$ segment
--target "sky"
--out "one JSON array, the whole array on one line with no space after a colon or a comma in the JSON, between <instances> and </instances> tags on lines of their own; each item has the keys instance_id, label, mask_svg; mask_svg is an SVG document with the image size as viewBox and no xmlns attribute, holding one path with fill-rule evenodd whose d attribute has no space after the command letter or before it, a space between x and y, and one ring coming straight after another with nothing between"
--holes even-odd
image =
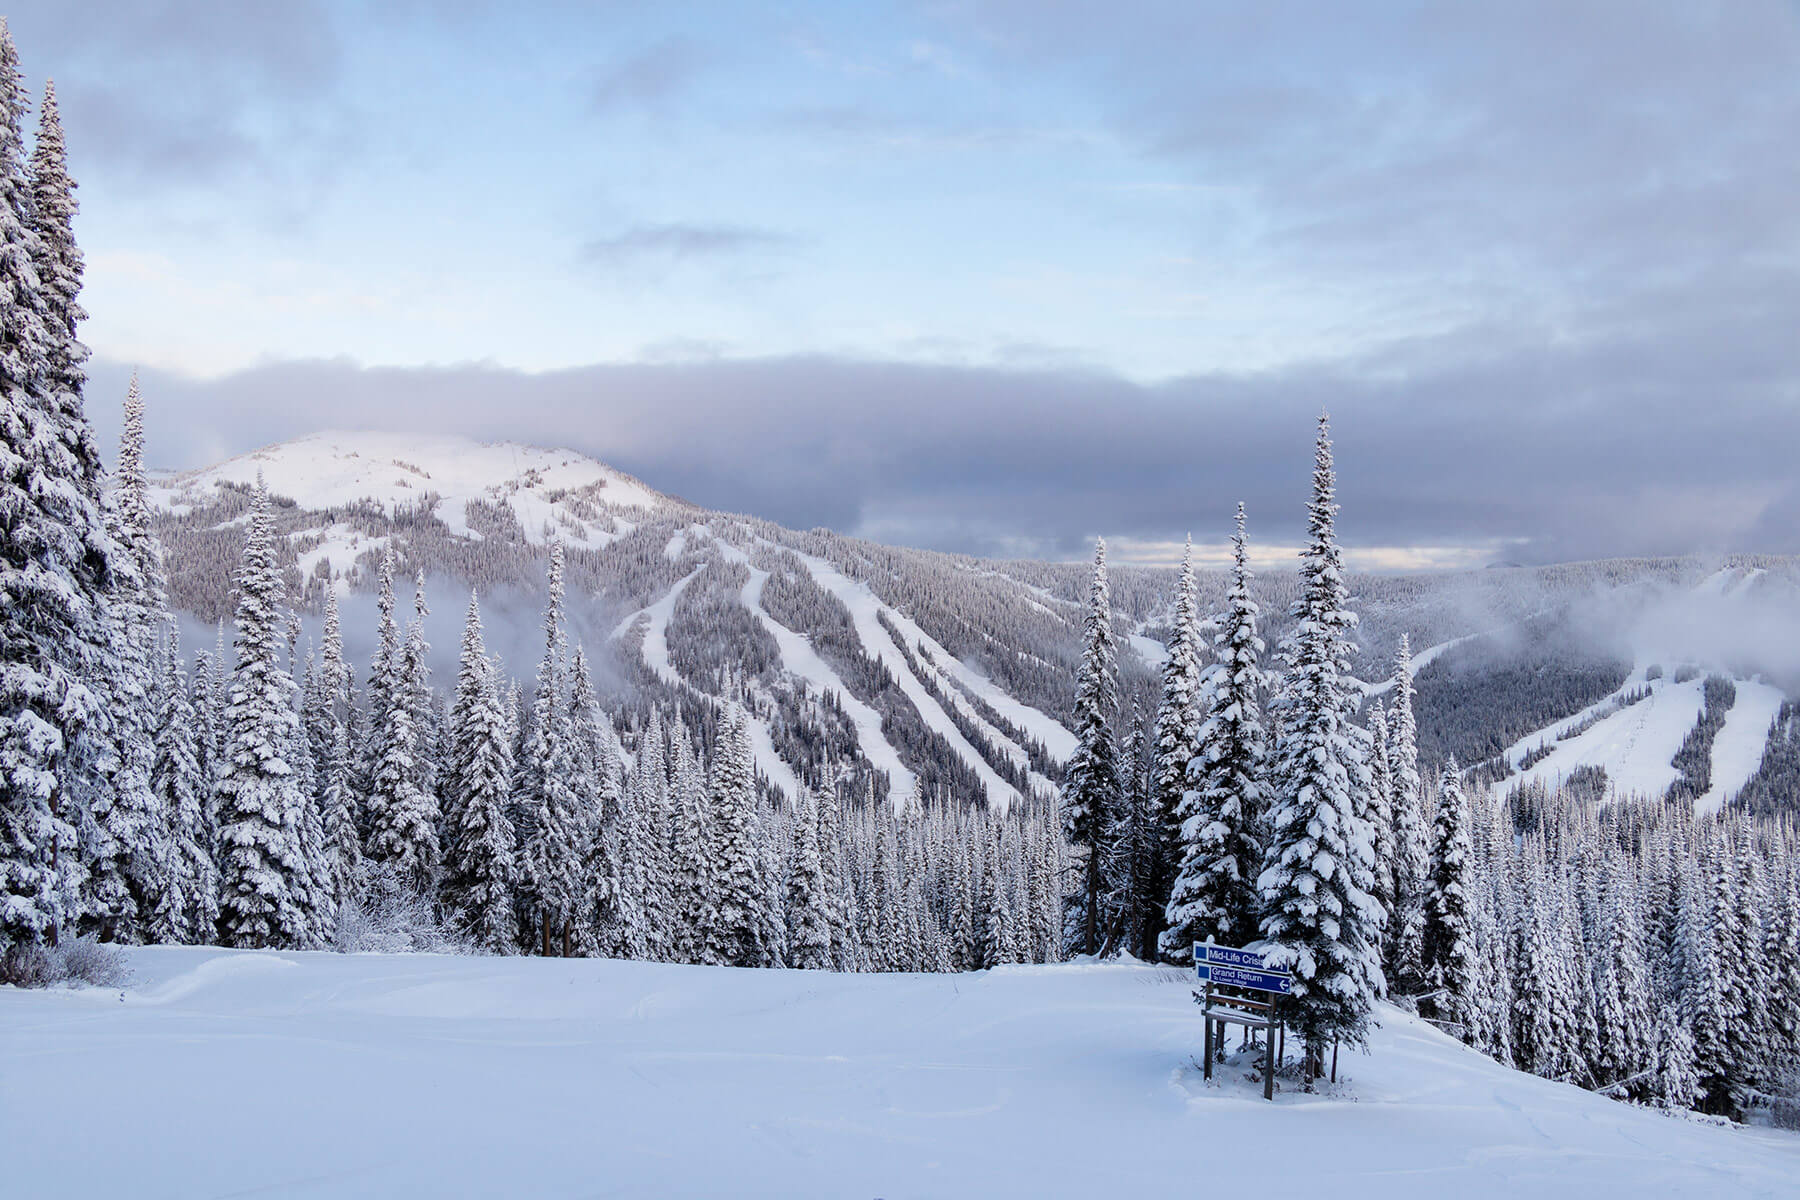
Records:
<instances>
[{"instance_id":1,"label":"sky","mask_svg":"<svg viewBox=\"0 0 1800 1200\"><path fill-rule=\"evenodd\" d=\"M1097 533L1126 561L1168 562L1189 532L1215 556L1241 498L1260 545L1299 542L1314 416L1329 408L1338 442L1342 533L1354 564L1397 569L1685 552L1800 551L1800 4L1783 0L1468 5L1011 2L808 4L27 0L7 12L30 87L54 77L80 193L94 420L108 438L129 372L143 373L153 462L186 467L319 428L426 428L576 447L700 504L892 541L983 554L1077 558Z\"/></svg>"}]
</instances>

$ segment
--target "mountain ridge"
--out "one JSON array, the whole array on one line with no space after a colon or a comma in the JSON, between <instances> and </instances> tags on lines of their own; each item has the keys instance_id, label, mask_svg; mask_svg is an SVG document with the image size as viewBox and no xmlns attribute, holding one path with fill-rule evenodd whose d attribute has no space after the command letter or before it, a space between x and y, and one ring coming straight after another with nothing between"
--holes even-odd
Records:
<instances>
[{"instance_id":1,"label":"mountain ridge","mask_svg":"<svg viewBox=\"0 0 1800 1200\"><path fill-rule=\"evenodd\" d=\"M274 444L202 469L156 473L152 494L169 560L172 596L196 636L229 613L229 587L251 488L260 473L278 502L277 522L293 555L292 598L304 614L317 612L326 586L339 593L351 655L365 651L376 565L391 545L405 574L426 576L440 682L468 588L480 590L491 637L515 678L529 677L548 541L554 536L568 554L571 631L593 657L604 701L625 720L643 698L742 701L753 715L761 772L779 791L847 763L885 792L947 787L1000 804L1051 793L1072 739L1063 723L1072 691L1088 564L989 560L879 544L825 530L793 531L756 517L702 509L581 452L442 435L329 431ZM1685 650L1681 604L1767 608L1800 593L1795 561L1769 555L1725 559L1613 560L1539 567L1352 576L1362 616L1358 670L1376 696L1402 633L1412 637L1422 686L1515 653L1506 644L1529 645L1547 620L1568 653L1618 663L1586 683L1536 700L1538 718L1466 762L1492 757L1501 774L1522 770L1517 746L1601 700L1654 661L1697 664L1747 682L1780 673L1773 666L1729 660L1730 650ZM1126 712L1154 713L1174 571L1127 565L1111 569ZM1295 575L1265 570L1256 582L1271 647L1284 631ZM1224 572L1198 571L1206 611L1222 600ZM1441 714L1421 712L1421 722L1454 723L1461 704L1452 687ZM1660 780L1667 763L1628 776Z\"/></svg>"}]
</instances>

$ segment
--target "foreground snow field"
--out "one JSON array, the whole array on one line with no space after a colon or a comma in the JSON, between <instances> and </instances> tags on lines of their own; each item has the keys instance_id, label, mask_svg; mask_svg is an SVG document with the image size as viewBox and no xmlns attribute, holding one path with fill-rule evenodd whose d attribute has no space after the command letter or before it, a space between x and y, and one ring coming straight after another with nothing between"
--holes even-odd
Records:
<instances>
[{"instance_id":1,"label":"foreground snow field","mask_svg":"<svg viewBox=\"0 0 1800 1200\"><path fill-rule=\"evenodd\" d=\"M126 990L0 992L0 1194L19 1197L432 1196L1118 1196L1145 1192L1347 1197L1794 1196L1800 1193L1800 1137L1665 1117L1501 1068L1397 1011L1384 1009L1371 1056L1346 1055L1340 1096L1281 1095L1269 1106L1237 1070L1209 1089L1193 1064L1201 1032L1184 975L1129 964L1019 967L972 975L840 975L599 961L265 953L155 947L130 952L134 980Z\"/></svg>"}]
</instances>

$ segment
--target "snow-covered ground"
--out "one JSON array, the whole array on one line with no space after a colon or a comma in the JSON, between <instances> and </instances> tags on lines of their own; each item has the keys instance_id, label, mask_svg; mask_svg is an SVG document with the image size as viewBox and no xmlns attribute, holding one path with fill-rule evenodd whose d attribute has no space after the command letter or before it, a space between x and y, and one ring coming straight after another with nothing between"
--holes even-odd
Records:
<instances>
[{"instance_id":1,"label":"snow-covered ground","mask_svg":"<svg viewBox=\"0 0 1800 1200\"><path fill-rule=\"evenodd\" d=\"M1800 1137L1718 1126L1638 1109L1496 1066L1420 1023L1386 1009L1370 1055L1347 1054L1337 1095L1280 1094L1270 1106L1240 1067L1204 1085L1194 1064L1201 1033L1183 974L1130 964L1019 967L959 976L841 975L578 960L355 956L160 948L131 951L136 980L127 991L0 991L0 1194L46 1200L68 1197L817 1197L1306 1196L1404 1198L1793 1197L1800 1174Z\"/></svg>"},{"instance_id":2,"label":"snow-covered ground","mask_svg":"<svg viewBox=\"0 0 1800 1200\"><path fill-rule=\"evenodd\" d=\"M1766 749L1769 730L1778 715L1784 696L1780 690L1760 682L1740 681L1736 683L1736 698L1712 744L1710 789L1695 801L1695 808L1702 813L1716 812L1739 792L1759 767Z\"/></svg>"}]
</instances>

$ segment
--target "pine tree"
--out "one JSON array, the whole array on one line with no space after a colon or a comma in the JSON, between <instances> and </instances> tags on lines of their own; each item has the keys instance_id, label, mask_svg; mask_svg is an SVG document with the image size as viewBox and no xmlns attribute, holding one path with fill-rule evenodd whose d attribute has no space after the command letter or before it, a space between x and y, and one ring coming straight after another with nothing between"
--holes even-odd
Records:
<instances>
[{"instance_id":1,"label":"pine tree","mask_svg":"<svg viewBox=\"0 0 1800 1200\"><path fill-rule=\"evenodd\" d=\"M809 791L803 790L794 803L791 846L786 877L787 945L786 964L792 968L831 970L833 933L825 870L819 842L819 825L816 813L817 802Z\"/></svg>"},{"instance_id":2,"label":"pine tree","mask_svg":"<svg viewBox=\"0 0 1800 1200\"><path fill-rule=\"evenodd\" d=\"M1793 1078L1800 1069L1800 896L1790 859L1788 869L1778 876L1772 891L1773 908L1772 919L1766 924L1764 955L1769 1001L1769 1045L1771 1078L1778 1080Z\"/></svg>"},{"instance_id":3,"label":"pine tree","mask_svg":"<svg viewBox=\"0 0 1800 1200\"><path fill-rule=\"evenodd\" d=\"M351 671L344 657L338 599L335 587L327 586L318 667L314 677L314 693L303 714L317 770L316 793L322 840L318 883L331 909L339 909L361 891L364 869L353 774Z\"/></svg>"},{"instance_id":4,"label":"pine tree","mask_svg":"<svg viewBox=\"0 0 1800 1200\"><path fill-rule=\"evenodd\" d=\"M1694 1040L1677 1011L1671 1006L1664 1006L1658 1012L1655 1025L1653 1093L1657 1104L1665 1109L1682 1110L1695 1107L1701 1095L1700 1080L1696 1069Z\"/></svg>"},{"instance_id":5,"label":"pine tree","mask_svg":"<svg viewBox=\"0 0 1800 1200\"><path fill-rule=\"evenodd\" d=\"M1162 851L1162 818L1156 806L1154 761L1144 725L1134 712L1124 754L1124 777L1109 839L1106 903L1109 946L1146 960L1154 959L1154 941L1159 931L1162 901L1154 892Z\"/></svg>"},{"instance_id":6,"label":"pine tree","mask_svg":"<svg viewBox=\"0 0 1800 1200\"><path fill-rule=\"evenodd\" d=\"M222 943L239 947L283 947L300 943L310 921L305 908L306 864L300 829L305 798L283 753L297 741L298 715L293 702L295 684L281 657L281 608L284 590L267 490L258 480L239 577L234 667L225 717L226 762L217 785L220 797L221 891L219 922Z\"/></svg>"},{"instance_id":7,"label":"pine tree","mask_svg":"<svg viewBox=\"0 0 1800 1200\"><path fill-rule=\"evenodd\" d=\"M579 766L572 731L563 609L564 554L560 543L552 547L549 578L550 589L545 621L545 653L539 669L525 764L523 803L530 816L530 834L523 840L521 860L544 956L567 952L573 944L575 922L586 897L580 874L584 848L575 784Z\"/></svg>"},{"instance_id":8,"label":"pine tree","mask_svg":"<svg viewBox=\"0 0 1800 1200\"><path fill-rule=\"evenodd\" d=\"M733 709L721 729L714 757L710 796L713 825L710 852L712 883L706 960L725 965L752 967L767 965L772 948L764 940L771 923L766 912L767 890L763 876L757 819L755 784L747 720L742 710Z\"/></svg>"},{"instance_id":9,"label":"pine tree","mask_svg":"<svg viewBox=\"0 0 1800 1200\"><path fill-rule=\"evenodd\" d=\"M377 752L368 800L369 826L365 855L369 862L389 872L397 885L420 895L430 895L440 863L441 851L437 835L438 805L434 790L428 740L432 708L423 624L426 614L423 573L419 574L414 616L403 647L392 661L395 673L387 688L384 726L374 731Z\"/></svg>"},{"instance_id":10,"label":"pine tree","mask_svg":"<svg viewBox=\"0 0 1800 1200\"><path fill-rule=\"evenodd\" d=\"M1065 834L1078 860L1079 885L1065 903L1065 926L1070 954L1098 954L1102 949L1104 876L1120 788L1120 773L1113 727L1118 707L1116 652L1105 558L1104 539L1097 541L1084 636L1085 647L1077 685L1074 716L1077 745L1066 766L1061 805Z\"/></svg>"},{"instance_id":11,"label":"pine tree","mask_svg":"<svg viewBox=\"0 0 1800 1200\"><path fill-rule=\"evenodd\" d=\"M1409 638L1403 634L1393 668L1387 736L1391 786L1389 805L1393 821L1392 860L1394 903L1384 944L1386 973L1396 996L1416 996L1426 990L1423 939L1429 896L1430 840L1417 761L1417 734Z\"/></svg>"},{"instance_id":12,"label":"pine tree","mask_svg":"<svg viewBox=\"0 0 1800 1200\"><path fill-rule=\"evenodd\" d=\"M1256 883L1263 857L1263 824L1272 799L1268 781L1268 745L1261 712L1263 642L1257 631L1259 609L1252 597L1243 504L1238 505L1232 581L1225 612L1217 618L1216 665L1205 694L1202 718L1180 808L1180 859L1166 914L1168 928L1162 939L1163 955L1177 959L1187 956L1192 943L1212 939L1225 946L1244 946L1260 936L1261 899Z\"/></svg>"},{"instance_id":13,"label":"pine tree","mask_svg":"<svg viewBox=\"0 0 1800 1200\"><path fill-rule=\"evenodd\" d=\"M1471 914L1473 854L1470 811L1454 756L1445 764L1439 779L1437 812L1434 823L1426 916L1422 942L1427 985L1437 994L1420 1006L1424 1012L1459 1027L1466 1025L1475 984L1476 954Z\"/></svg>"},{"instance_id":14,"label":"pine tree","mask_svg":"<svg viewBox=\"0 0 1800 1200\"><path fill-rule=\"evenodd\" d=\"M79 287L80 258L69 230L73 185L60 172L62 152L53 103L29 180L24 163L23 117L28 106L10 33L0 21L0 598L0 847L0 942L52 942L75 915L86 873L77 851L89 790L82 781L93 760L84 743L111 740L104 699L93 685L106 671L105 599L121 554L105 528L100 497L101 466L82 409L74 296ZM59 360L75 369L57 372Z\"/></svg>"},{"instance_id":15,"label":"pine tree","mask_svg":"<svg viewBox=\"0 0 1800 1200\"><path fill-rule=\"evenodd\" d=\"M86 316L78 301L83 275L83 256L73 237L73 221L79 207L75 198L76 182L68 175L64 137L53 83L47 80L30 165L29 227L36 236L32 261L38 279L45 331L45 387L65 432L65 443L80 462L89 494L97 493L103 468L82 411L88 349L78 339L77 326ZM23 98L18 92L16 60L8 33L4 61L11 69L7 81L17 110L22 116Z\"/></svg>"},{"instance_id":16,"label":"pine tree","mask_svg":"<svg viewBox=\"0 0 1800 1200\"><path fill-rule=\"evenodd\" d=\"M122 554L104 610L109 666L99 686L111 721L111 745L98 764L105 781L95 790L93 837L86 848L90 874L90 922L104 940L140 941L152 926L154 913L167 909L171 850L168 839L169 817L159 806L151 786L155 714L160 707L154 653L169 622L160 548L152 531L143 463L143 406L134 377L125 400L118 473L106 503L106 518Z\"/></svg>"},{"instance_id":17,"label":"pine tree","mask_svg":"<svg viewBox=\"0 0 1800 1200\"><path fill-rule=\"evenodd\" d=\"M447 837L444 888L445 899L461 927L474 943L493 953L507 953L516 942L517 932L513 895L517 877L513 828L507 815L514 767L508 723L491 660L487 657L477 599L472 592L462 641L458 680L450 718L450 755L444 788Z\"/></svg>"},{"instance_id":18,"label":"pine tree","mask_svg":"<svg viewBox=\"0 0 1800 1200\"><path fill-rule=\"evenodd\" d=\"M1681 928L1683 975L1682 1012L1694 1042L1694 1067L1698 1081L1699 1105L1705 1112L1730 1115L1734 1110L1736 1077L1730 1029L1741 1016L1741 1000L1727 950L1735 940L1731 856L1715 832L1694 859L1694 877L1684 889Z\"/></svg>"},{"instance_id":19,"label":"pine tree","mask_svg":"<svg viewBox=\"0 0 1800 1200\"><path fill-rule=\"evenodd\" d=\"M402 665L401 631L395 616L396 606L395 583L396 561L394 544L391 538L384 548L378 575L378 625L375 651L370 667L366 721L364 727L365 737L360 756L361 785L359 790L367 797L373 793L387 739L392 736L390 711L394 704Z\"/></svg>"},{"instance_id":20,"label":"pine tree","mask_svg":"<svg viewBox=\"0 0 1800 1200\"><path fill-rule=\"evenodd\" d=\"M1728 852L1732 859L1732 896L1734 907L1730 941L1721 948L1731 964L1738 1001L1738 1018L1727 1027L1727 1040L1731 1055L1735 1108L1741 1113L1748 1105L1752 1093L1774 1083L1767 1069L1771 1058L1768 1041L1770 988L1763 950L1762 912L1765 905L1759 859L1748 824L1738 817L1728 825Z\"/></svg>"},{"instance_id":21,"label":"pine tree","mask_svg":"<svg viewBox=\"0 0 1800 1200\"><path fill-rule=\"evenodd\" d=\"M1183 855L1181 800L1188 787L1188 770L1198 751L1205 698L1205 647L1192 559L1192 538L1188 537L1178 582L1172 637L1163 668L1161 698L1156 717L1154 741L1155 778L1153 802L1159 821L1157 856L1149 893L1160 908L1166 908ZM1139 955L1147 959L1155 956L1162 931L1166 926L1166 914L1160 910ZM1173 957L1185 957L1179 950Z\"/></svg>"},{"instance_id":22,"label":"pine tree","mask_svg":"<svg viewBox=\"0 0 1800 1200\"><path fill-rule=\"evenodd\" d=\"M1286 648L1284 678L1276 706L1279 729L1274 776L1276 792L1269 843L1259 884L1264 903L1263 933L1296 976L1285 1006L1290 1022L1304 1038L1313 1074L1318 1074L1327 1042L1365 1042L1373 1000L1382 987L1377 932L1386 915L1372 896L1373 842L1358 794L1369 787L1365 748L1349 719L1355 703L1348 661L1356 616L1349 611L1341 555L1335 539L1335 481L1327 417L1319 419L1312 500L1309 506L1309 547L1303 552L1301 595L1293 610L1297 625Z\"/></svg>"},{"instance_id":23,"label":"pine tree","mask_svg":"<svg viewBox=\"0 0 1800 1200\"><path fill-rule=\"evenodd\" d=\"M1653 1032L1647 978L1642 959L1642 923L1636 908L1633 882L1617 861L1609 861L1604 903L1603 944L1595 999L1601 1054L1595 1075L1607 1085L1624 1080L1651 1066Z\"/></svg>"},{"instance_id":24,"label":"pine tree","mask_svg":"<svg viewBox=\"0 0 1800 1200\"><path fill-rule=\"evenodd\" d=\"M669 906L676 932L669 949L676 961L695 963L710 961L707 956L713 906L712 848L714 816L709 811L705 784L689 778L676 796L674 849L670 866ZM644 752L640 747L640 762Z\"/></svg>"},{"instance_id":25,"label":"pine tree","mask_svg":"<svg viewBox=\"0 0 1800 1200\"><path fill-rule=\"evenodd\" d=\"M155 756L151 770L151 787L159 810L168 819L168 881L149 925L150 940L158 942L206 943L214 939L218 915L219 877L212 853L214 836L206 810L207 787L200 768L194 725L194 712L176 633L171 630L162 655L160 701L154 732Z\"/></svg>"}]
</instances>

